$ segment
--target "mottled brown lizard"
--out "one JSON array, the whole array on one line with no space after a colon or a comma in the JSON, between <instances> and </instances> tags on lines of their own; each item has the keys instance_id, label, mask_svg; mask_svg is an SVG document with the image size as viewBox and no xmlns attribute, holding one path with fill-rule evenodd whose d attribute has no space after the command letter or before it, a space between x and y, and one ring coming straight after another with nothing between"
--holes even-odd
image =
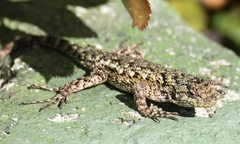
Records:
<instances>
[{"instance_id":1,"label":"mottled brown lizard","mask_svg":"<svg viewBox=\"0 0 240 144\"><path fill-rule=\"evenodd\" d=\"M106 52L96 49L92 46L82 47L75 44L71 44L66 40L60 38L48 36L29 36L7 44L4 49L0 53L0 57L2 57L16 49L33 45L38 45L57 49L69 55L79 63L91 71L91 75L80 78L55 89L36 84L31 85L30 88L38 88L49 91L56 92L56 95L52 98L40 101L23 102L22 105L42 103L49 103L38 110L40 111L57 103L59 103L58 107L62 107L66 102L71 94L83 90L87 88L107 82L112 85L121 90L130 93L134 95L135 103L139 113L144 117L148 117L156 120L160 117L166 117L175 120L179 120L171 115L176 112L168 112L161 109L153 109L153 103L148 107L146 100L148 99L155 102L169 102L184 107L212 107L217 101L218 90L214 88L214 82L209 78L205 78L185 73L177 69L167 68L159 64L155 64L149 61L142 59L143 56L138 52L134 50L139 44L132 45L131 47L124 47L120 45L119 49L114 52Z\"/></svg>"}]
</instances>

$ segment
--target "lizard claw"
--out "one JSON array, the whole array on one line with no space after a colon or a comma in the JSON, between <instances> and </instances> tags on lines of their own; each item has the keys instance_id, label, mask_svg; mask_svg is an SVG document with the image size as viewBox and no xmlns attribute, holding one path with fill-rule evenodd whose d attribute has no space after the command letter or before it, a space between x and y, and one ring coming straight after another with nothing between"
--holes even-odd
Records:
<instances>
[{"instance_id":1,"label":"lizard claw","mask_svg":"<svg viewBox=\"0 0 240 144\"><path fill-rule=\"evenodd\" d=\"M157 118L150 118L155 122L160 123L160 120Z\"/></svg>"}]
</instances>

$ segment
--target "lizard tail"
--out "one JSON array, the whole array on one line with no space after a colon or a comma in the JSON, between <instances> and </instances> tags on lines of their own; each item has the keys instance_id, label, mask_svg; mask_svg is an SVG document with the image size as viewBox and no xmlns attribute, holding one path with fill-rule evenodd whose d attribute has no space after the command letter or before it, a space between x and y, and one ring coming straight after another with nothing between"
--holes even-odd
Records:
<instances>
[{"instance_id":1,"label":"lizard tail","mask_svg":"<svg viewBox=\"0 0 240 144\"><path fill-rule=\"evenodd\" d=\"M82 60L84 57L84 48L75 44L72 44L68 41L64 39L58 37L50 36L36 36L28 35L28 36L20 38L20 39L13 41L9 43L5 46L3 50L0 50L0 58L4 57L9 54L18 49L25 48L23 47L30 46L38 45L40 46L49 47L57 49L71 56L72 57L79 59L77 60ZM83 55L80 54L83 53Z\"/></svg>"}]
</instances>

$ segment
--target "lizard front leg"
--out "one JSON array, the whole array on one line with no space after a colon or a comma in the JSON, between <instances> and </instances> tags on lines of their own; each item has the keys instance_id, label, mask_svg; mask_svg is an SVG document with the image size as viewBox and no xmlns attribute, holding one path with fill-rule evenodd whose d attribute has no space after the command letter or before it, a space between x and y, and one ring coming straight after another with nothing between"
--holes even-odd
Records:
<instances>
[{"instance_id":1,"label":"lizard front leg","mask_svg":"<svg viewBox=\"0 0 240 144\"><path fill-rule=\"evenodd\" d=\"M178 113L173 112L169 112L165 111L160 108L156 110L153 109L153 104L150 105L150 107L148 107L146 99L154 96L149 96L153 94L154 94L151 90L151 85L148 84L144 82L139 82L134 85L134 99L139 113L144 117L148 117L154 120L154 121L158 121L157 117L158 118L161 117L168 118L173 120L178 121L178 119L170 115L172 115L172 114L176 115ZM159 97L161 96L157 96L155 97Z\"/></svg>"},{"instance_id":2,"label":"lizard front leg","mask_svg":"<svg viewBox=\"0 0 240 144\"><path fill-rule=\"evenodd\" d=\"M68 99L70 94L73 93L77 92L90 87L106 82L108 78L108 72L105 70L101 68L94 68L90 75L82 78L80 78L62 86L57 89L50 88L45 86L43 86L36 84L31 85L29 88L40 89L56 92L57 94L53 97L52 98L40 101L24 102L20 104L23 105L34 104L43 103L49 103L41 108L40 108L39 112L44 109L59 102L58 107L60 108L66 103Z\"/></svg>"},{"instance_id":3,"label":"lizard front leg","mask_svg":"<svg viewBox=\"0 0 240 144\"><path fill-rule=\"evenodd\" d=\"M134 49L137 49L141 44L142 46L143 42L138 42L140 43L133 44L130 46L125 46L125 45L128 39L129 41L130 37L129 37L125 39L120 43L120 44L118 49L115 52L119 55L123 55L128 56L133 58L142 59L144 56L144 52L139 52Z\"/></svg>"}]
</instances>

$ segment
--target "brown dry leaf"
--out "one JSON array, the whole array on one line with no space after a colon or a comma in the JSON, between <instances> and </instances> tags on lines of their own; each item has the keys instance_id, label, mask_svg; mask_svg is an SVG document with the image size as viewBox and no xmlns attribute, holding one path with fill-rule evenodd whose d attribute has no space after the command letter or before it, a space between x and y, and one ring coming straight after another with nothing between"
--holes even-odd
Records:
<instances>
[{"instance_id":1,"label":"brown dry leaf","mask_svg":"<svg viewBox=\"0 0 240 144\"><path fill-rule=\"evenodd\" d=\"M133 19L133 23L132 25L133 27L137 26L140 30L144 30L148 25L148 21L150 20L150 15L152 12L151 13L150 2L149 4L148 0L121 0L126 9L132 18Z\"/></svg>"}]
</instances>

